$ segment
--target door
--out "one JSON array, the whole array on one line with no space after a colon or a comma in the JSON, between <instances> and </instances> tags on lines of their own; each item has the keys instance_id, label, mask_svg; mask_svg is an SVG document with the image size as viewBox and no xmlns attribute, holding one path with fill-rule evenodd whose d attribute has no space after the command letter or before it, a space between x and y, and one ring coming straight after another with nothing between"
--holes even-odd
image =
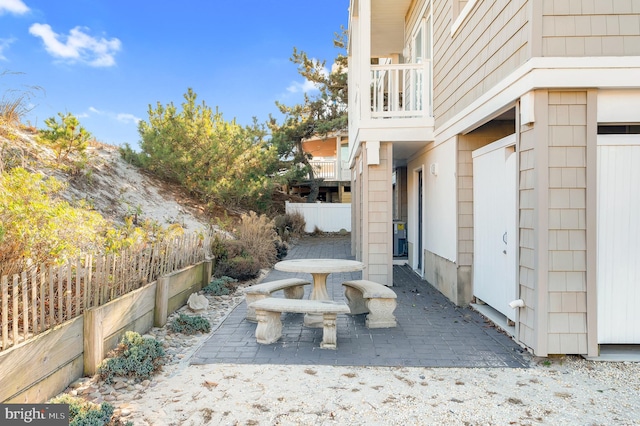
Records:
<instances>
[{"instance_id":1,"label":"door","mask_svg":"<svg viewBox=\"0 0 640 426\"><path fill-rule=\"evenodd\" d=\"M517 215L516 190L517 172L516 168L515 135L511 135L473 152L473 190L474 242L473 286L475 296L515 322L515 310L509 307L509 303L517 298L516 249L516 219Z\"/></svg>"},{"instance_id":2,"label":"door","mask_svg":"<svg viewBox=\"0 0 640 426\"><path fill-rule=\"evenodd\" d=\"M597 218L597 298L598 344L640 344L640 232L640 134L616 134L614 135L598 135Z\"/></svg>"}]
</instances>

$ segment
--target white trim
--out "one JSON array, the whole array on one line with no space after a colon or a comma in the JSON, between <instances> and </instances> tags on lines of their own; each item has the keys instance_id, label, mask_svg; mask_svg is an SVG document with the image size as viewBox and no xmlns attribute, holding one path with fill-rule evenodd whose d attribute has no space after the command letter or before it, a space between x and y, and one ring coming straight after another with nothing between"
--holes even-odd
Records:
<instances>
[{"instance_id":1,"label":"white trim","mask_svg":"<svg viewBox=\"0 0 640 426\"><path fill-rule=\"evenodd\" d=\"M516 134L514 133L509 135L473 151L472 152L472 158L483 155L494 150L516 145Z\"/></svg>"},{"instance_id":2,"label":"white trim","mask_svg":"<svg viewBox=\"0 0 640 426\"><path fill-rule=\"evenodd\" d=\"M636 134L599 134L597 138L597 146L636 146L640 145L640 135Z\"/></svg>"},{"instance_id":3,"label":"white trim","mask_svg":"<svg viewBox=\"0 0 640 426\"><path fill-rule=\"evenodd\" d=\"M524 94L537 88L552 89L591 88L640 88L640 81L638 77L640 73L640 56L632 57L584 57L576 58L554 57L538 57L532 58L488 91L442 125L435 129L435 146L458 134L462 134L473 129L489 115L520 98Z\"/></svg>"},{"instance_id":4,"label":"white trim","mask_svg":"<svg viewBox=\"0 0 640 426\"><path fill-rule=\"evenodd\" d=\"M454 37L460 27L478 1L479 0L469 0L466 4L464 8L460 12L451 27L451 37ZM456 1L458 0L453 0Z\"/></svg>"},{"instance_id":5,"label":"white trim","mask_svg":"<svg viewBox=\"0 0 640 426\"><path fill-rule=\"evenodd\" d=\"M640 123L640 116L638 113L640 110L640 90L626 90L622 89L620 90L599 90L597 96L597 119L598 123Z\"/></svg>"}]
</instances>

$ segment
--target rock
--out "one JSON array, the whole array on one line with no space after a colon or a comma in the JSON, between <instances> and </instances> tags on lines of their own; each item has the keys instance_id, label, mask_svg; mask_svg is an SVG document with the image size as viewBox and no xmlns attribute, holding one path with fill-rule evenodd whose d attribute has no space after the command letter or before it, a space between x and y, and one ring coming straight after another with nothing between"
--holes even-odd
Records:
<instances>
[{"instance_id":1,"label":"rock","mask_svg":"<svg viewBox=\"0 0 640 426\"><path fill-rule=\"evenodd\" d=\"M191 310L195 312L202 311L208 308L209 302L207 298L203 295L199 295L196 293L192 293L187 300L187 304Z\"/></svg>"}]
</instances>

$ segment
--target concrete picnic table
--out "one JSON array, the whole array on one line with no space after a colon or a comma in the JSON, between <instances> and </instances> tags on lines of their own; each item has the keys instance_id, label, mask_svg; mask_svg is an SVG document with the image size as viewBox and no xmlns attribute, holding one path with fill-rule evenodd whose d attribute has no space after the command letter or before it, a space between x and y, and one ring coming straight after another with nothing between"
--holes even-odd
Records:
<instances>
[{"instance_id":1,"label":"concrete picnic table","mask_svg":"<svg viewBox=\"0 0 640 426\"><path fill-rule=\"evenodd\" d=\"M302 272L311 274L313 278L312 287L312 291L310 295L310 300L331 300L327 291L326 283L327 277L330 273L348 272L363 270L365 266L362 262L344 259L294 259L277 262L273 268L280 271L298 273ZM322 315L306 314L304 322L306 326L315 327L322 326Z\"/></svg>"}]
</instances>

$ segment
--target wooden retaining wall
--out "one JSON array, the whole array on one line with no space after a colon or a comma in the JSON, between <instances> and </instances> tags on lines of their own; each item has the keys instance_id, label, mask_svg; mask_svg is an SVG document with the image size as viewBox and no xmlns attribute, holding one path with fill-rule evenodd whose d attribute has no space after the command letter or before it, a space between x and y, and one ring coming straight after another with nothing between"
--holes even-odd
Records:
<instances>
[{"instance_id":1,"label":"wooden retaining wall","mask_svg":"<svg viewBox=\"0 0 640 426\"><path fill-rule=\"evenodd\" d=\"M41 403L60 393L71 383L82 376L95 374L97 367L111 349L115 348L126 331L136 331L142 335L155 325L162 326L166 323L168 315L183 306L190 295L208 284L212 273L212 261L207 260L161 277L156 281L98 307L88 309L81 315L36 336L28 341L0 352L0 403Z\"/></svg>"}]
</instances>

